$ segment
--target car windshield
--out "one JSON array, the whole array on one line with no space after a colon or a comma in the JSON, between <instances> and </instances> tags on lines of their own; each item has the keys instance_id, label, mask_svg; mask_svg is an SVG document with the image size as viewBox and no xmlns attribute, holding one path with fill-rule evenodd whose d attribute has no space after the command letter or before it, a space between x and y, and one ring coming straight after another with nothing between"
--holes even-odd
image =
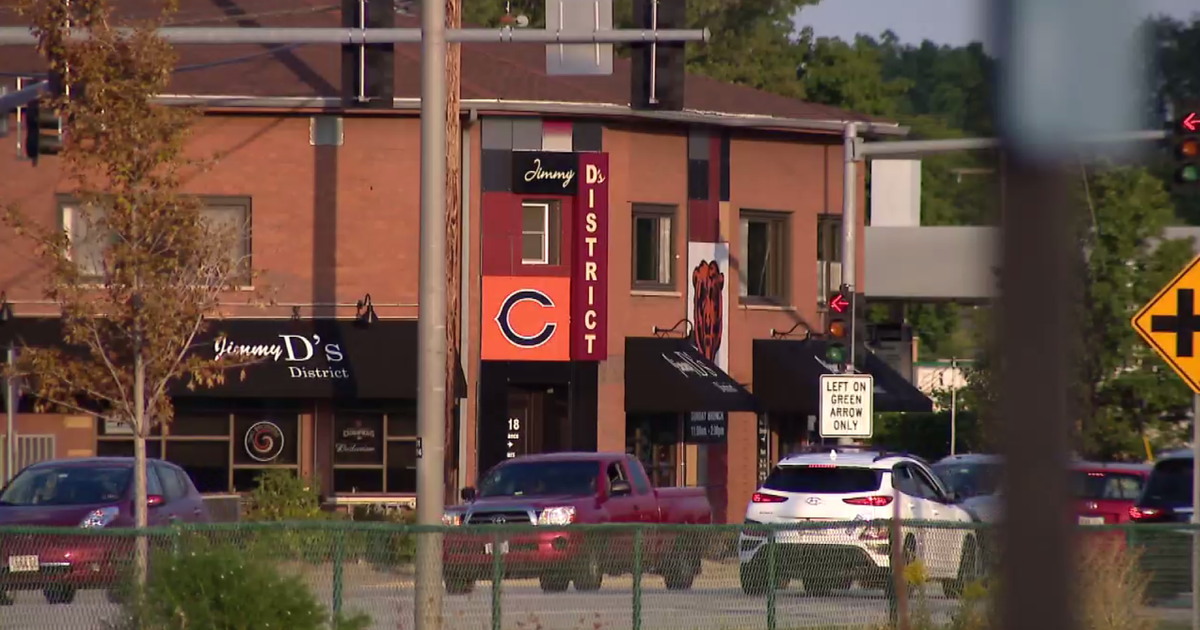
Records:
<instances>
[{"instance_id":1,"label":"car windshield","mask_svg":"<svg viewBox=\"0 0 1200 630\"><path fill-rule=\"evenodd\" d=\"M797 493L842 494L875 491L880 488L882 472L868 468L850 467L838 467L827 465L788 465L776 467L765 482L764 489Z\"/></svg>"},{"instance_id":2,"label":"car windshield","mask_svg":"<svg viewBox=\"0 0 1200 630\"><path fill-rule=\"evenodd\" d=\"M990 463L943 463L933 466L933 470L939 477L947 488L961 498L991 495L998 491L1002 468L1000 464Z\"/></svg>"},{"instance_id":3,"label":"car windshield","mask_svg":"<svg viewBox=\"0 0 1200 630\"><path fill-rule=\"evenodd\" d=\"M1180 458L1161 461L1155 467L1147 481L1143 500L1145 504L1154 505L1187 506L1191 505L1193 484L1193 460L1189 458Z\"/></svg>"},{"instance_id":4,"label":"car windshield","mask_svg":"<svg viewBox=\"0 0 1200 630\"><path fill-rule=\"evenodd\" d=\"M478 494L479 498L514 496L592 496L597 493L597 481L599 474L599 465L593 461L545 461L507 464L496 468L489 472L479 484Z\"/></svg>"},{"instance_id":5,"label":"car windshield","mask_svg":"<svg viewBox=\"0 0 1200 630\"><path fill-rule=\"evenodd\" d=\"M1144 480L1142 476L1128 473L1114 473L1098 471L1079 471L1074 474L1074 490L1076 497L1080 499L1100 501L1104 500L1127 501L1136 500L1140 494Z\"/></svg>"},{"instance_id":6,"label":"car windshield","mask_svg":"<svg viewBox=\"0 0 1200 630\"><path fill-rule=\"evenodd\" d=\"M63 506L100 504L118 501L124 496L132 477L132 468L125 466L93 467L76 466L29 468L16 477L0 496L0 505L19 506Z\"/></svg>"}]
</instances>

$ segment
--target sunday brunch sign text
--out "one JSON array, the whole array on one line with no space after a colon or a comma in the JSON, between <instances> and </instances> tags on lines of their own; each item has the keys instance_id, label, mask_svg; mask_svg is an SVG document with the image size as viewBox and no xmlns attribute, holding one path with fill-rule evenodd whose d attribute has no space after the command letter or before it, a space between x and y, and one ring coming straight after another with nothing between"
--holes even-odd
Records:
<instances>
[{"instance_id":1,"label":"sunday brunch sign text","mask_svg":"<svg viewBox=\"0 0 1200 630\"><path fill-rule=\"evenodd\" d=\"M608 222L608 155L604 153L579 153L579 169L583 176L579 183L576 207L577 215L574 225L573 249L575 261L572 270L571 325L571 359L581 361L601 361L607 359Z\"/></svg>"}]
</instances>

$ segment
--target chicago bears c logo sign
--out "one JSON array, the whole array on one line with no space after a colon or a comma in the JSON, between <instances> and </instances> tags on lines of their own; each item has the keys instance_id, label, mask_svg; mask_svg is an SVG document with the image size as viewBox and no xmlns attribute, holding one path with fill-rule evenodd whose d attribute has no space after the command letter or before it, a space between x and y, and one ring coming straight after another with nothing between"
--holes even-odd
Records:
<instances>
[{"instance_id":1,"label":"chicago bears c logo sign","mask_svg":"<svg viewBox=\"0 0 1200 630\"><path fill-rule=\"evenodd\" d=\"M519 304L527 301L535 303L544 308L551 308L555 307L553 300L547 295L541 291L533 289L520 289L509 294L502 304L496 319L501 332L507 341L516 346L523 348L536 348L548 342L553 336L558 326L556 323L548 322L543 323L541 329L531 335L522 334L514 328L511 315L513 309Z\"/></svg>"}]
</instances>

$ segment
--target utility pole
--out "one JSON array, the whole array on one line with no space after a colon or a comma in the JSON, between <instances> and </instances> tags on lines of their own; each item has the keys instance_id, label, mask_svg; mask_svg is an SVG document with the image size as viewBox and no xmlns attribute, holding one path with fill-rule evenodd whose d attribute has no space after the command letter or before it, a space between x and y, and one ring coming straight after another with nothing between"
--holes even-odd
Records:
<instances>
[{"instance_id":1,"label":"utility pole","mask_svg":"<svg viewBox=\"0 0 1200 630\"><path fill-rule=\"evenodd\" d=\"M445 188L447 317L446 324L447 357L445 374L446 384L444 436L445 448L449 451L454 448L457 396L455 385L458 369L461 344L461 238L461 219L464 206L461 184L462 137L460 108L461 44L450 43L447 50L446 65L446 103L445 122L446 144L446 175ZM446 501L454 501L455 490L460 484L454 483L455 459L446 456L444 466L444 495ZM461 27L461 0L445 0L446 26L450 29ZM462 475L462 462L458 462L458 474Z\"/></svg>"},{"instance_id":2,"label":"utility pole","mask_svg":"<svg viewBox=\"0 0 1200 630\"><path fill-rule=\"evenodd\" d=\"M951 394L950 439L950 455L956 455L956 425L957 403L958 378L957 359L952 356L951 361L952 380Z\"/></svg>"},{"instance_id":3,"label":"utility pole","mask_svg":"<svg viewBox=\"0 0 1200 630\"><path fill-rule=\"evenodd\" d=\"M849 340L846 364L848 372L853 372L856 364L856 318L853 314L853 307L857 303L856 260L857 210L856 206L857 176L855 146L858 141L857 132L857 123L846 121L843 135L844 159L841 249L841 285L851 304L851 315L849 325ZM838 443L846 445L855 443L853 438L838 438Z\"/></svg>"},{"instance_id":4,"label":"utility pole","mask_svg":"<svg viewBox=\"0 0 1200 630\"><path fill-rule=\"evenodd\" d=\"M4 476L0 480L5 485L15 474L15 453L16 449L15 418L18 407L17 397L19 393L17 385L17 377L10 375L5 381L6 419L5 448L5 461ZM9 370L14 368L16 360L16 349L10 341L7 351L6 363Z\"/></svg>"},{"instance_id":5,"label":"utility pole","mask_svg":"<svg viewBox=\"0 0 1200 630\"><path fill-rule=\"evenodd\" d=\"M440 526L444 508L445 416L447 359L446 334L446 243L447 235L446 212L446 0L424 0L421 19L422 39L421 72L421 156L418 345L418 379L417 524L424 526ZM441 630L443 599L442 533L425 530L417 534L415 594L415 630Z\"/></svg>"}]
</instances>

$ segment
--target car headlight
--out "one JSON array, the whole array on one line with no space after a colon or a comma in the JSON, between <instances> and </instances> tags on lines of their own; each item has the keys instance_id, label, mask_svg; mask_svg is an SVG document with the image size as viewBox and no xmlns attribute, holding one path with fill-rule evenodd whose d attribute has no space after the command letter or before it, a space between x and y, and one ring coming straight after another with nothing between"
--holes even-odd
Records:
<instances>
[{"instance_id":1,"label":"car headlight","mask_svg":"<svg viewBox=\"0 0 1200 630\"><path fill-rule=\"evenodd\" d=\"M458 513L444 513L442 517L442 524L448 526L459 526L462 522L462 514Z\"/></svg>"},{"instance_id":2,"label":"car headlight","mask_svg":"<svg viewBox=\"0 0 1200 630\"><path fill-rule=\"evenodd\" d=\"M86 515L80 523L79 527L84 528L103 528L109 524L118 517L120 513L119 508L110 506L95 510Z\"/></svg>"},{"instance_id":3,"label":"car headlight","mask_svg":"<svg viewBox=\"0 0 1200 630\"><path fill-rule=\"evenodd\" d=\"M538 520L538 525L567 525L574 522L576 514L576 507L568 506L562 506L560 507L552 507L544 509L540 514Z\"/></svg>"}]
</instances>

